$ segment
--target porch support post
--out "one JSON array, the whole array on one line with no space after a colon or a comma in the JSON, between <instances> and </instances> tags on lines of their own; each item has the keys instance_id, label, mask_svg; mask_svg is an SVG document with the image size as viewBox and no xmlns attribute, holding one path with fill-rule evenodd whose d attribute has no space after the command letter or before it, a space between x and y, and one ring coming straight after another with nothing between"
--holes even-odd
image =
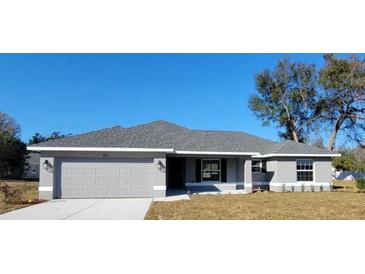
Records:
<instances>
[{"instance_id":1,"label":"porch support post","mask_svg":"<svg viewBox=\"0 0 365 274\"><path fill-rule=\"evenodd\" d=\"M251 159L246 159L244 163L244 189L248 192L252 192L252 163Z\"/></svg>"}]
</instances>

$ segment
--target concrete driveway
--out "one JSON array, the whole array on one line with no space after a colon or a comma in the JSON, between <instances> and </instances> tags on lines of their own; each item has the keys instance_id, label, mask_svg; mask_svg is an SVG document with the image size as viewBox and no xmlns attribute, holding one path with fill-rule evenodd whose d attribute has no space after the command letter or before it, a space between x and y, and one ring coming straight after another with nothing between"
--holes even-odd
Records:
<instances>
[{"instance_id":1,"label":"concrete driveway","mask_svg":"<svg viewBox=\"0 0 365 274\"><path fill-rule=\"evenodd\" d=\"M146 198L124 198L122 199L66 199L54 200L13 211L0 215L0 220L143 220L146 213L151 203L152 199Z\"/></svg>"}]
</instances>

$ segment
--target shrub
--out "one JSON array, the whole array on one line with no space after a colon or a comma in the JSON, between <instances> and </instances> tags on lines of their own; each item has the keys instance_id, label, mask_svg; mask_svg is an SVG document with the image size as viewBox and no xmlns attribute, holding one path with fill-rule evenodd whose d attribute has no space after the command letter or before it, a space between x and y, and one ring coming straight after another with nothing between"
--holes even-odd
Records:
<instances>
[{"instance_id":1,"label":"shrub","mask_svg":"<svg viewBox=\"0 0 365 274\"><path fill-rule=\"evenodd\" d=\"M365 178L360 178L356 179L356 187L361 191L365 191Z\"/></svg>"},{"instance_id":2,"label":"shrub","mask_svg":"<svg viewBox=\"0 0 365 274\"><path fill-rule=\"evenodd\" d=\"M0 184L0 192L3 193L5 202L13 204L22 203L24 199L24 192L22 189L18 188L11 188L8 184L4 183L5 184Z\"/></svg>"}]
</instances>

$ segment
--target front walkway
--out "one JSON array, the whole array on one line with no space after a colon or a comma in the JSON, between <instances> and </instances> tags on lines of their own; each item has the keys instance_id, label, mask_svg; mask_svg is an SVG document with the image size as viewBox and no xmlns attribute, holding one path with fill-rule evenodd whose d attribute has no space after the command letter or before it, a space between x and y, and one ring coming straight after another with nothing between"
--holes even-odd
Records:
<instances>
[{"instance_id":1,"label":"front walkway","mask_svg":"<svg viewBox=\"0 0 365 274\"><path fill-rule=\"evenodd\" d=\"M150 206L152 199L148 198L124 198L122 199L66 199L54 200L28 207L6 213L0 215L0 220L143 220Z\"/></svg>"}]
</instances>

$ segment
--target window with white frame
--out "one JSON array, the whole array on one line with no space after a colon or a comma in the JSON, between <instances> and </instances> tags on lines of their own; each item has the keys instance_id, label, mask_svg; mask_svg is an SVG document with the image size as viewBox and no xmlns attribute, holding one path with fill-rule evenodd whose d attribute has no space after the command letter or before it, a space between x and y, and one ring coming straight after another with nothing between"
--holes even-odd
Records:
<instances>
[{"instance_id":1,"label":"window with white frame","mask_svg":"<svg viewBox=\"0 0 365 274\"><path fill-rule=\"evenodd\" d=\"M297 181L300 182L305 182L307 181L312 182L313 180L313 161L311 160L306 159L296 160L297 177Z\"/></svg>"},{"instance_id":2,"label":"window with white frame","mask_svg":"<svg viewBox=\"0 0 365 274\"><path fill-rule=\"evenodd\" d=\"M260 160L252 160L252 172L255 173L266 173L267 166L266 161Z\"/></svg>"},{"instance_id":3,"label":"window with white frame","mask_svg":"<svg viewBox=\"0 0 365 274\"><path fill-rule=\"evenodd\" d=\"M221 178L221 164L219 159L202 159L202 181L207 181L220 182Z\"/></svg>"}]
</instances>

